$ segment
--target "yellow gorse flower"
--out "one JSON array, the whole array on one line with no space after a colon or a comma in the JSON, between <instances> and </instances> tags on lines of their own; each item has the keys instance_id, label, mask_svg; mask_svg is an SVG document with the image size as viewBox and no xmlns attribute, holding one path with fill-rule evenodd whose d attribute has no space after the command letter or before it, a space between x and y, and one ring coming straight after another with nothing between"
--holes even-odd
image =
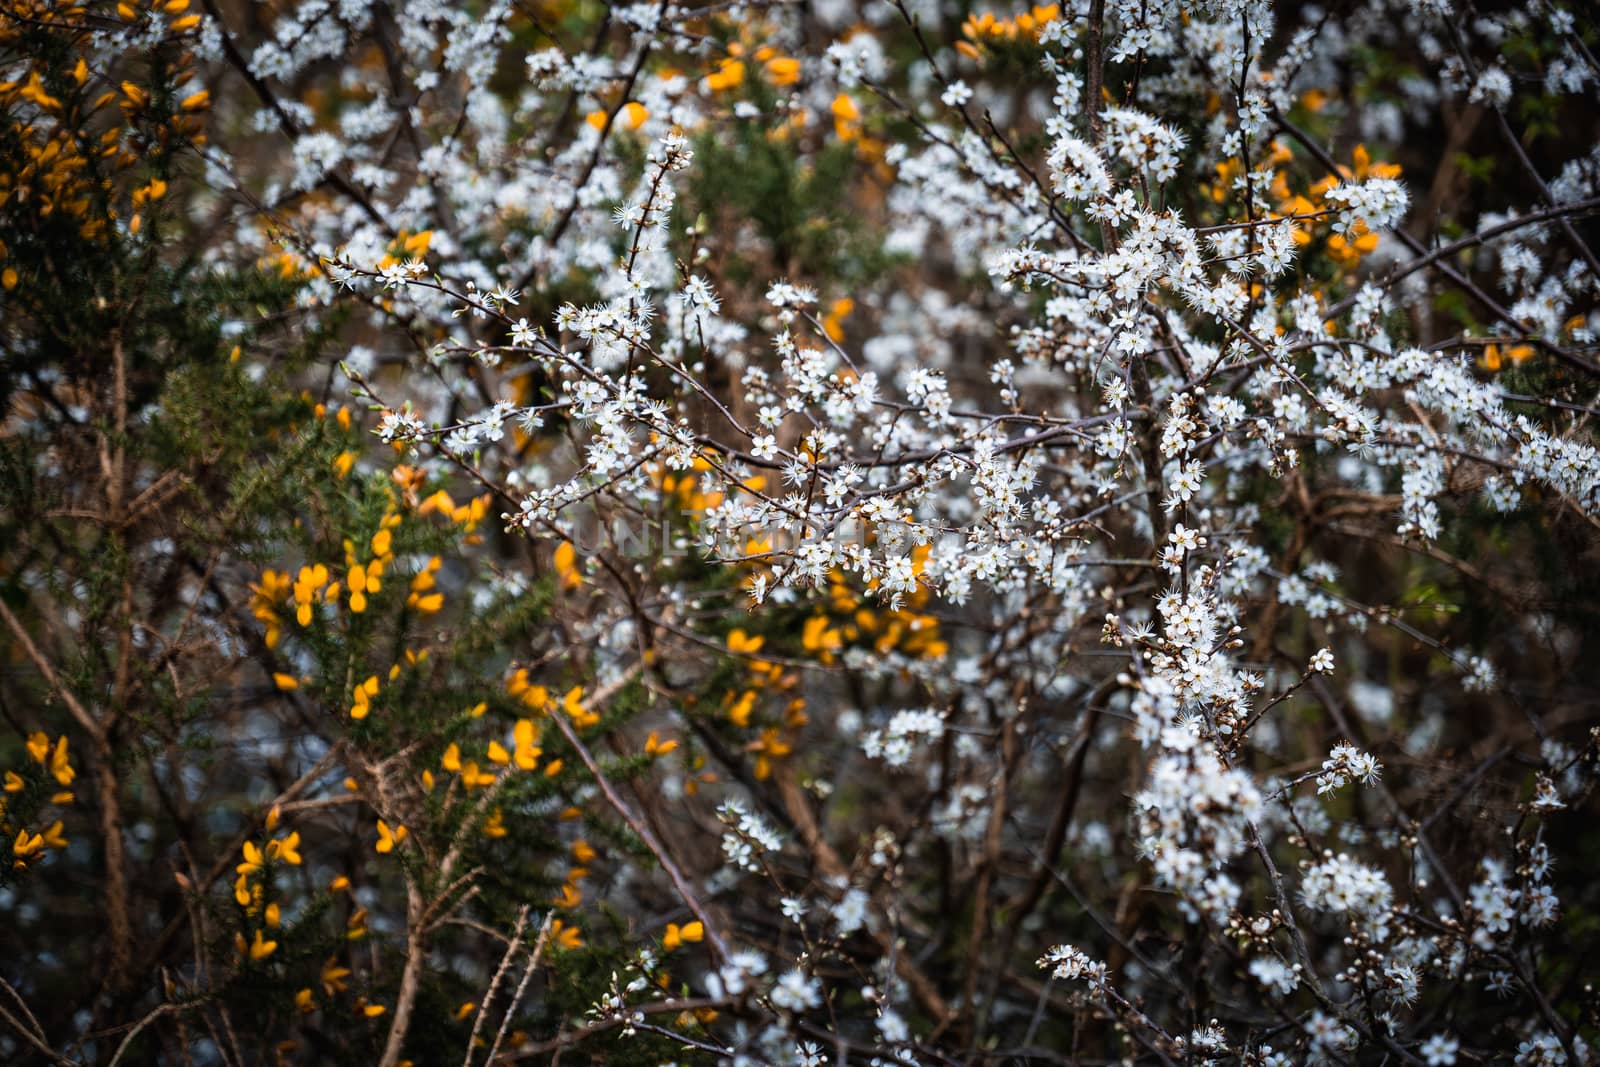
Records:
<instances>
[{"instance_id":1,"label":"yellow gorse flower","mask_svg":"<svg viewBox=\"0 0 1600 1067\"><path fill-rule=\"evenodd\" d=\"M1534 355L1534 348L1527 344L1508 345L1503 348L1497 344L1489 344L1484 348L1481 364L1485 369L1494 372L1500 371L1508 359L1513 365L1520 365Z\"/></svg>"},{"instance_id":2,"label":"yellow gorse flower","mask_svg":"<svg viewBox=\"0 0 1600 1067\"><path fill-rule=\"evenodd\" d=\"M269 859L279 860L292 866L299 866L303 861L302 857L298 850L301 838L297 830L282 838L270 841L265 852Z\"/></svg>"},{"instance_id":3,"label":"yellow gorse flower","mask_svg":"<svg viewBox=\"0 0 1600 1067\"><path fill-rule=\"evenodd\" d=\"M331 997L345 991L347 987L345 981L352 973L350 969L339 965L334 960L329 960L323 967L320 974L320 981L326 994Z\"/></svg>"},{"instance_id":4,"label":"yellow gorse flower","mask_svg":"<svg viewBox=\"0 0 1600 1067\"><path fill-rule=\"evenodd\" d=\"M513 758L516 766L523 770L534 770L543 751L537 746L538 734L531 720L519 719L513 728L514 749Z\"/></svg>"},{"instance_id":5,"label":"yellow gorse flower","mask_svg":"<svg viewBox=\"0 0 1600 1067\"><path fill-rule=\"evenodd\" d=\"M748 636L743 629L734 629L728 634L727 645L730 651L736 655L745 654L752 654L759 651L763 646L765 639L762 635Z\"/></svg>"},{"instance_id":6,"label":"yellow gorse flower","mask_svg":"<svg viewBox=\"0 0 1600 1067\"><path fill-rule=\"evenodd\" d=\"M328 583L330 575L326 566L320 563L313 566L304 566L300 568L293 584L293 599L296 606L296 620L301 627L309 627L313 618L313 605L318 594Z\"/></svg>"},{"instance_id":7,"label":"yellow gorse flower","mask_svg":"<svg viewBox=\"0 0 1600 1067\"><path fill-rule=\"evenodd\" d=\"M718 65L705 79L705 85L711 92L721 92L737 87L744 81L746 69L743 62L733 57L729 57L720 61Z\"/></svg>"},{"instance_id":8,"label":"yellow gorse flower","mask_svg":"<svg viewBox=\"0 0 1600 1067\"><path fill-rule=\"evenodd\" d=\"M43 852L45 846L43 837L39 834L31 834L25 828L19 831L13 843L13 852L15 859L15 865L20 868L37 855Z\"/></svg>"},{"instance_id":9,"label":"yellow gorse flower","mask_svg":"<svg viewBox=\"0 0 1600 1067\"><path fill-rule=\"evenodd\" d=\"M800 62L796 58L784 56L775 56L765 62L764 75L769 82L775 86L784 87L798 83L800 76Z\"/></svg>"},{"instance_id":10,"label":"yellow gorse flower","mask_svg":"<svg viewBox=\"0 0 1600 1067\"><path fill-rule=\"evenodd\" d=\"M600 716L584 707L582 702L583 686L576 686L569 690L562 699L562 708L572 720L575 727L583 729L596 725L601 721Z\"/></svg>"},{"instance_id":11,"label":"yellow gorse flower","mask_svg":"<svg viewBox=\"0 0 1600 1067\"><path fill-rule=\"evenodd\" d=\"M278 948L278 943L274 940L265 940L263 930L257 929L254 934L254 938L249 950L249 955L252 962L259 962L270 956Z\"/></svg>"},{"instance_id":12,"label":"yellow gorse flower","mask_svg":"<svg viewBox=\"0 0 1600 1067\"><path fill-rule=\"evenodd\" d=\"M495 781L495 775L481 770L476 761L467 763L461 772L461 780L464 787L470 791L482 787L490 785Z\"/></svg>"},{"instance_id":13,"label":"yellow gorse flower","mask_svg":"<svg viewBox=\"0 0 1600 1067\"><path fill-rule=\"evenodd\" d=\"M576 547L569 541L563 541L556 549L553 555L553 562L559 578L560 587L564 589L576 588L582 584L583 578L577 567Z\"/></svg>"},{"instance_id":14,"label":"yellow gorse flower","mask_svg":"<svg viewBox=\"0 0 1600 1067\"><path fill-rule=\"evenodd\" d=\"M392 829L384 819L378 819L375 824L380 838L374 848L379 853L386 854L392 852L409 835L406 827L398 824Z\"/></svg>"},{"instance_id":15,"label":"yellow gorse flower","mask_svg":"<svg viewBox=\"0 0 1600 1067\"><path fill-rule=\"evenodd\" d=\"M248 875L257 873L264 868L266 860L261 848L252 841L245 841L242 847L244 862L239 863L236 869L239 874Z\"/></svg>"},{"instance_id":16,"label":"yellow gorse flower","mask_svg":"<svg viewBox=\"0 0 1600 1067\"><path fill-rule=\"evenodd\" d=\"M371 700L378 695L380 683L376 675L371 675L363 682L355 687L353 691L353 703L349 713L351 718L357 720L364 719L371 711Z\"/></svg>"},{"instance_id":17,"label":"yellow gorse flower","mask_svg":"<svg viewBox=\"0 0 1600 1067\"><path fill-rule=\"evenodd\" d=\"M663 947L665 951L673 951L679 948L683 943L698 943L703 939L704 931L703 924L697 920L681 926L675 923L669 923L663 936Z\"/></svg>"},{"instance_id":18,"label":"yellow gorse flower","mask_svg":"<svg viewBox=\"0 0 1600 1067\"><path fill-rule=\"evenodd\" d=\"M58 739L50 760L50 770L60 785L67 786L71 784L75 777L75 772L68 760L67 750L68 740L64 735Z\"/></svg>"}]
</instances>

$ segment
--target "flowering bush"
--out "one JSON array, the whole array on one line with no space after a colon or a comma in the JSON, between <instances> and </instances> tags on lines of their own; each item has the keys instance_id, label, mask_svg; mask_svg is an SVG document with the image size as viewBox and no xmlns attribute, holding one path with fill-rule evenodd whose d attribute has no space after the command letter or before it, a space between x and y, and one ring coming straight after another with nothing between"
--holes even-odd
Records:
<instances>
[{"instance_id":1,"label":"flowering bush","mask_svg":"<svg viewBox=\"0 0 1600 1067\"><path fill-rule=\"evenodd\" d=\"M1599 26L1551 0L1481 9L1466 0L1371 0L1335 9L1252 0L1088 0L1011 10L932 0L781 2L14 0L0 15L0 648L0 930L0 1052L9 1063L820 1063L1335 1062L1591 1064L1600 1018L1590 967L1600 916L1596 787L1600 358Z\"/></svg>"}]
</instances>

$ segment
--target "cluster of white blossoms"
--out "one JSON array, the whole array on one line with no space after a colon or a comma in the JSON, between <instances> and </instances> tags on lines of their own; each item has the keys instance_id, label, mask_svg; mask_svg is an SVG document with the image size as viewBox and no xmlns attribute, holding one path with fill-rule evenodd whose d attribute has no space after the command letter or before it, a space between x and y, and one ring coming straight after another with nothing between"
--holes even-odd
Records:
<instances>
[{"instance_id":1,"label":"cluster of white blossoms","mask_svg":"<svg viewBox=\"0 0 1600 1067\"><path fill-rule=\"evenodd\" d=\"M1459 3L1363 0L1350 10L1239 0L1073 2L985 12L943 2L630 4L591 24L564 6L395 4L291 2L241 57L261 95L258 123L293 149L268 183L218 148L206 159L220 189L269 204L308 270L303 302L313 321L350 313L384 366L346 379L408 459L495 492L495 512L541 562L556 545L585 545L590 639L551 655L603 674L635 670L691 739L674 812L652 812L686 856L669 892L700 892L728 930L708 964L681 977L727 1014L694 1039L727 1062L945 1062L940 1041L1030 1052L1073 1031L1069 1001L1012 973L1033 958L1138 1040L1099 1045L1137 1059L1455 1063L1459 1051L1574 1063L1590 1030L1540 1006L1556 977L1532 946L1562 915L1547 849L1574 839L1557 822L1593 793L1594 749L1575 696L1548 685L1583 666L1586 633L1539 583L1600 526L1600 454L1594 438L1600 284L1583 219L1600 209L1600 154L1520 126L1527 115L1584 113L1599 82L1584 21L1545 0L1464 18ZM1452 1012L1450 991L1495 972L1519 999L1497 1030ZM280 98L379 31L392 53L341 74L319 110ZM1373 51L1400 56L1357 101L1349 84ZM1422 165L1413 137L1448 155L1430 182L1374 155ZM257 216L239 214L234 253L265 252ZM1526 863L1461 880L1507 840ZM1455 808L1481 810L1504 834L1440 824ZM1446 200L1464 186L1492 207L1456 219ZM1088 818L1106 841L1080 864L1071 853ZM212 26L208 47L223 62L241 31ZM643 923L662 903L641 889L623 910ZM730 642L733 626L765 637L759 652Z\"/></svg>"},{"instance_id":2,"label":"cluster of white blossoms","mask_svg":"<svg viewBox=\"0 0 1600 1067\"><path fill-rule=\"evenodd\" d=\"M886 726L881 729L869 731L862 739L862 750L871 758L881 760L890 767L903 767L912 759L919 744L937 742L944 734L944 717L931 709L905 710L895 713Z\"/></svg>"},{"instance_id":3,"label":"cluster of white blossoms","mask_svg":"<svg viewBox=\"0 0 1600 1067\"><path fill-rule=\"evenodd\" d=\"M1321 772L1316 779L1319 794L1331 793L1355 780L1369 785L1379 779L1381 768L1376 758L1347 743L1341 743L1333 748L1328 759L1323 762Z\"/></svg>"},{"instance_id":4,"label":"cluster of white blossoms","mask_svg":"<svg viewBox=\"0 0 1600 1067\"><path fill-rule=\"evenodd\" d=\"M1066 981L1083 981L1092 986L1104 983L1106 970L1104 964L1092 959L1074 946L1061 945L1051 948L1038 962L1038 966L1049 969L1053 978Z\"/></svg>"},{"instance_id":5,"label":"cluster of white blossoms","mask_svg":"<svg viewBox=\"0 0 1600 1067\"><path fill-rule=\"evenodd\" d=\"M1382 871L1363 864L1342 853L1336 856L1329 854L1306 870L1301 889L1302 895L1310 907L1320 910L1350 914L1380 928L1386 919L1393 895L1392 889Z\"/></svg>"},{"instance_id":6,"label":"cluster of white blossoms","mask_svg":"<svg viewBox=\"0 0 1600 1067\"><path fill-rule=\"evenodd\" d=\"M1262 799L1250 775L1225 764L1211 744L1200 739L1194 726L1177 726L1164 729L1160 741L1163 754L1154 761L1147 774L1145 788L1133 798L1141 852L1150 859L1158 883L1179 893L1187 913L1198 911L1223 924L1237 905L1241 888L1225 871L1229 864L1252 845L1258 834L1256 824L1262 815Z\"/></svg>"},{"instance_id":7,"label":"cluster of white blossoms","mask_svg":"<svg viewBox=\"0 0 1600 1067\"><path fill-rule=\"evenodd\" d=\"M728 800L719 809L718 816L729 828L722 838L722 851L731 865L747 871L759 871L761 858L782 848L782 839L760 816L747 810L738 801Z\"/></svg>"}]
</instances>

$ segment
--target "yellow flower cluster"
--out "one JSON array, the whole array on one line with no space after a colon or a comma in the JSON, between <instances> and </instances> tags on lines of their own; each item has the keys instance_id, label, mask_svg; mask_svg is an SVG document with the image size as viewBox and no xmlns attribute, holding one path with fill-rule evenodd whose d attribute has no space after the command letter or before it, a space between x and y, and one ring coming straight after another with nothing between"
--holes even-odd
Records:
<instances>
[{"instance_id":1,"label":"yellow flower cluster","mask_svg":"<svg viewBox=\"0 0 1600 1067\"><path fill-rule=\"evenodd\" d=\"M322 965L318 977L325 998L331 1001L348 991L348 980L352 974L351 969L339 963L336 958L330 958ZM357 996L351 1005L353 1013L360 1017L370 1019L378 1018L387 1012L386 1006L368 1001L365 996ZM308 1015L317 1011L318 1007L315 993L311 987L304 987L295 994L294 1003L299 1013ZM358 909L358 913L364 917L365 909Z\"/></svg>"},{"instance_id":2,"label":"yellow flower cluster","mask_svg":"<svg viewBox=\"0 0 1600 1067\"><path fill-rule=\"evenodd\" d=\"M243 859L236 867L234 899L245 912L247 924L254 926L252 938L247 941L242 931L235 934L235 947L239 956L259 963L271 956L279 944L269 933L277 931L281 925L281 911L278 902L266 900L269 870L274 863L298 867L303 861L300 851L301 839L298 830L285 834L271 837L264 845L248 840L242 846ZM266 834L275 834L279 825L280 812L275 806L264 821Z\"/></svg>"},{"instance_id":3,"label":"yellow flower cluster","mask_svg":"<svg viewBox=\"0 0 1600 1067\"><path fill-rule=\"evenodd\" d=\"M652 464L649 469L651 478L660 489L668 501L693 518L723 504L726 494L720 489L702 490L698 476L713 469L709 459L696 455L689 472L678 474L670 473L664 465ZM742 481L741 486L752 493L758 493L766 487L766 477L758 475Z\"/></svg>"},{"instance_id":4,"label":"yellow flower cluster","mask_svg":"<svg viewBox=\"0 0 1600 1067\"><path fill-rule=\"evenodd\" d=\"M1373 161L1365 145L1356 145L1350 166L1341 165L1337 175L1326 175L1300 195L1291 191L1284 166L1294 158L1282 141L1274 140L1264 162L1275 169L1270 192L1278 210L1264 214L1266 219L1290 219L1294 221L1293 240L1302 248L1313 241L1312 230L1318 220L1332 215L1324 196L1343 182L1364 180L1368 178L1396 178L1402 171L1397 164ZM1325 248L1330 258L1343 270L1354 270L1363 257L1377 250L1380 235L1370 231L1363 220L1358 220L1349 235L1335 233L1329 236ZM1231 157L1216 164L1216 181L1207 188L1211 199L1218 203L1226 202L1243 170L1242 160Z\"/></svg>"},{"instance_id":5,"label":"yellow flower cluster","mask_svg":"<svg viewBox=\"0 0 1600 1067\"><path fill-rule=\"evenodd\" d=\"M1527 344L1508 344L1503 347L1497 344L1492 343L1485 346L1480 363L1483 368L1491 372L1499 372L1508 361L1513 365L1519 366L1534 355L1534 347Z\"/></svg>"},{"instance_id":6,"label":"yellow flower cluster","mask_svg":"<svg viewBox=\"0 0 1600 1067\"><path fill-rule=\"evenodd\" d=\"M442 564L440 557L434 555L419 573L413 577L406 603L408 609L425 616L435 614L442 608L444 600L442 593L434 591L436 581L435 576Z\"/></svg>"},{"instance_id":7,"label":"yellow flower cluster","mask_svg":"<svg viewBox=\"0 0 1600 1067\"><path fill-rule=\"evenodd\" d=\"M69 788L77 776L70 762L67 736L61 735L52 746L48 734L36 731L26 739L25 747L34 767L25 774L8 769L4 776L4 795L0 797L0 837L11 842L13 870L21 871L41 859L48 849L64 850L69 843L64 834L64 822L59 818L40 829L31 830L25 825L14 826L7 820L10 798L28 791L31 783L41 783L48 789L51 780L60 788L48 798L51 805L62 806L71 804L76 798Z\"/></svg>"},{"instance_id":8,"label":"yellow flower cluster","mask_svg":"<svg viewBox=\"0 0 1600 1067\"><path fill-rule=\"evenodd\" d=\"M861 113L853 98L848 93L840 92L830 104L830 112L833 118L835 134L842 142L853 143L859 156L870 162L881 165L886 147L882 140L866 135ZM879 173L886 180L892 177L892 171Z\"/></svg>"},{"instance_id":9,"label":"yellow flower cluster","mask_svg":"<svg viewBox=\"0 0 1600 1067\"><path fill-rule=\"evenodd\" d=\"M568 925L559 918L552 920L550 928L550 940L552 945L565 949L576 949L584 946L580 930L574 926Z\"/></svg>"},{"instance_id":10,"label":"yellow flower cluster","mask_svg":"<svg viewBox=\"0 0 1600 1067\"><path fill-rule=\"evenodd\" d=\"M703 923L697 920L680 926L675 923L668 923L662 939L663 949L668 952L674 951L686 943L698 943L703 940L704 932Z\"/></svg>"},{"instance_id":11,"label":"yellow flower cluster","mask_svg":"<svg viewBox=\"0 0 1600 1067\"><path fill-rule=\"evenodd\" d=\"M824 663L831 663L848 643L867 643L881 656L895 651L914 659L942 659L948 652L948 644L941 635L937 618L923 611L930 595L922 585L905 598L901 608L894 610L871 609L865 606L840 571L830 575L830 599L802 627L802 647ZM913 572L921 575L931 549L927 545L912 549ZM868 585L869 590L878 587L875 580Z\"/></svg>"},{"instance_id":12,"label":"yellow flower cluster","mask_svg":"<svg viewBox=\"0 0 1600 1067\"><path fill-rule=\"evenodd\" d=\"M379 260L376 269L381 271L404 261L419 261L426 255L431 243L432 231L426 230L411 234L402 229L394 240L384 257Z\"/></svg>"},{"instance_id":13,"label":"yellow flower cluster","mask_svg":"<svg viewBox=\"0 0 1600 1067\"><path fill-rule=\"evenodd\" d=\"M1015 42L1021 40L1035 40L1046 26L1060 17L1060 4L1036 5L1010 18L998 17L993 12L971 13L963 23L961 29L964 40L957 42L955 46L958 51L972 59L980 58L980 49L997 44Z\"/></svg>"},{"instance_id":14,"label":"yellow flower cluster","mask_svg":"<svg viewBox=\"0 0 1600 1067\"><path fill-rule=\"evenodd\" d=\"M569 911L577 907L583 900L581 881L590 874L588 865L598 854L584 839L577 839L571 847L573 862L568 868L561 890L551 902L557 907Z\"/></svg>"},{"instance_id":15,"label":"yellow flower cluster","mask_svg":"<svg viewBox=\"0 0 1600 1067\"><path fill-rule=\"evenodd\" d=\"M438 512L459 525L470 535L476 530L488 513L489 494L483 494L459 505L455 503L448 493L441 489L422 501L416 510L419 517ZM468 536L466 544L477 544L479 539Z\"/></svg>"},{"instance_id":16,"label":"yellow flower cluster","mask_svg":"<svg viewBox=\"0 0 1600 1067\"><path fill-rule=\"evenodd\" d=\"M150 154L137 149L135 139L154 136L158 144L205 142L203 113L209 108L210 94L204 90L182 93L153 130L151 91L133 81L117 79L91 69L87 50L96 38L85 31L90 12L87 5L58 3L53 0L10 0L6 19L0 20L0 49L26 60L0 81L0 112L7 127L3 141L14 150L0 161L0 205L18 205L40 220L62 217L75 221L80 238L106 242L119 215L111 174L130 171ZM151 178L126 191L131 214L128 232L139 234L145 208L166 194L166 182ZM152 17L168 17L167 31L177 36L198 28L201 16L184 14L190 0L166 0L151 9ZM23 35L48 32L84 51L69 68L70 58L31 45ZM176 59L179 92L193 77L193 54L183 51ZM15 267L0 266L0 286L9 291L22 281ZM141 15L130 3L117 5L130 20ZM121 121L107 118L113 105L121 114ZM10 250L0 241L0 265Z\"/></svg>"},{"instance_id":17,"label":"yellow flower cluster","mask_svg":"<svg viewBox=\"0 0 1600 1067\"><path fill-rule=\"evenodd\" d=\"M404 842L409 835L408 829L403 825L398 824L392 827L383 819L376 819L376 827L379 838L375 846L375 851L381 854L387 854L393 852L398 845Z\"/></svg>"},{"instance_id":18,"label":"yellow flower cluster","mask_svg":"<svg viewBox=\"0 0 1600 1067\"><path fill-rule=\"evenodd\" d=\"M1400 165L1383 162L1373 162L1364 145L1357 145L1352 156L1353 167L1340 166L1340 177L1327 176L1311 187L1308 194L1321 209L1323 195L1344 181L1360 181L1369 177L1380 178L1395 178L1401 174ZM1351 235L1332 234L1327 243L1327 253L1344 270L1353 270L1364 256L1372 253L1378 247L1379 236L1368 229L1365 220L1357 220Z\"/></svg>"},{"instance_id":19,"label":"yellow flower cluster","mask_svg":"<svg viewBox=\"0 0 1600 1067\"><path fill-rule=\"evenodd\" d=\"M709 91L719 93L735 89L745 82L748 69L747 62L760 70L763 80L776 87L788 87L799 82L801 70L798 59L782 54L769 45L750 50L742 43L736 41L729 44L727 56L719 60L704 78L704 86Z\"/></svg>"},{"instance_id":20,"label":"yellow flower cluster","mask_svg":"<svg viewBox=\"0 0 1600 1067\"><path fill-rule=\"evenodd\" d=\"M727 693L723 701L723 713L734 726L742 729L749 728L759 695L766 690L780 695L783 710L779 722L760 725L758 736L745 744L745 750L754 756L753 774L762 781L771 775L776 761L793 753L792 735L807 723L804 697L786 696L797 687L798 679L776 662L758 655L767 640L761 635L750 635L741 629L735 629L728 634L726 641L729 653L746 659L747 676L745 684L739 691Z\"/></svg>"},{"instance_id":21,"label":"yellow flower cluster","mask_svg":"<svg viewBox=\"0 0 1600 1067\"><path fill-rule=\"evenodd\" d=\"M575 589L583 583L583 578L577 564L576 550L572 543L563 541L553 553L553 562L557 572L559 583L562 589Z\"/></svg>"},{"instance_id":22,"label":"yellow flower cluster","mask_svg":"<svg viewBox=\"0 0 1600 1067\"><path fill-rule=\"evenodd\" d=\"M278 647L290 609L298 627L311 628L319 618L318 605L344 603L352 616L367 612L372 597L382 592L385 575L395 561L394 533L404 520L404 508L413 508L416 516L439 513L463 529L465 544L475 543L481 538L474 532L486 516L489 497L485 494L458 506L443 489L419 501L415 491L421 475L408 467L398 467L393 478L403 493L398 500L390 489L392 505L360 552L354 539L345 539L343 580L325 563L306 564L293 574L266 568L258 582L252 584L251 612L264 625L267 648ZM434 555L410 580L404 607L415 616L426 617L441 612L446 598L436 587L442 559ZM355 688L352 718L364 718L377 684L375 677ZM296 689L300 683L290 675L274 675L279 689ZM354 454L346 452L339 457L339 474L347 475ZM343 427L349 425L348 409L340 409L336 416Z\"/></svg>"},{"instance_id":23,"label":"yellow flower cluster","mask_svg":"<svg viewBox=\"0 0 1600 1067\"><path fill-rule=\"evenodd\" d=\"M584 687L571 687L558 702L547 687L531 682L526 668L517 668L504 683L507 694L532 711L535 717L517 718L512 730L510 747L500 740L492 739L487 743L482 762L465 755L459 742L450 742L441 758L441 767L457 777L468 792L493 785L501 768L529 771L539 770L543 751L540 745L541 728L533 720L561 710L579 730L591 728L601 721L600 716L583 704ZM544 764L542 772L546 777L555 777L563 769L563 760L557 759ZM487 703L480 703L468 711L474 719L483 716L487 709ZM431 791L434 785L433 774L426 770L423 775L423 787ZM670 751L674 743L662 745L652 737L652 744L659 753Z\"/></svg>"},{"instance_id":24,"label":"yellow flower cluster","mask_svg":"<svg viewBox=\"0 0 1600 1067\"><path fill-rule=\"evenodd\" d=\"M349 594L349 606L352 613L360 614L366 610L368 593L375 594L381 591L381 581L384 570L393 562L392 541L392 528L400 524L401 518L397 512L389 512L381 521L380 529L370 539L369 546L371 557L366 563L359 562L353 541L344 540ZM332 588L338 596L336 583Z\"/></svg>"},{"instance_id":25,"label":"yellow flower cluster","mask_svg":"<svg viewBox=\"0 0 1600 1067\"><path fill-rule=\"evenodd\" d=\"M636 101L629 101L618 112L616 124L625 127L630 131L637 130L649 117L649 109ZM610 112L603 109L598 109L589 113L586 117L587 124L597 130L604 129Z\"/></svg>"}]
</instances>

